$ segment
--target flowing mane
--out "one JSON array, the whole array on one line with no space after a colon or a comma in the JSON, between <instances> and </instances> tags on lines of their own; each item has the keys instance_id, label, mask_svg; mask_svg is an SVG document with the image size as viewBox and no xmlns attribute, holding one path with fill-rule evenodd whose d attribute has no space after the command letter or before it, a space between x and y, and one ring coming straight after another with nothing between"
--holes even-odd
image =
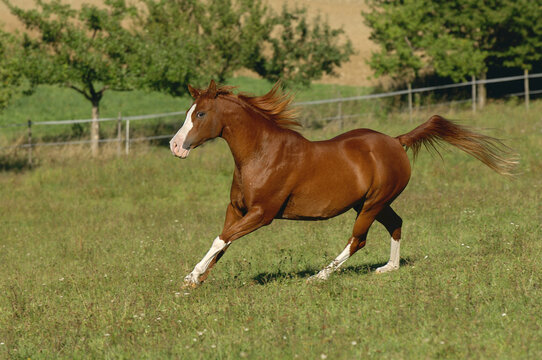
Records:
<instances>
[{"instance_id":1,"label":"flowing mane","mask_svg":"<svg viewBox=\"0 0 542 360\"><path fill-rule=\"evenodd\" d=\"M201 92L201 96L213 97L220 96L238 103L242 106L248 106L268 119L273 121L278 127L290 129L294 127L301 127L301 125L297 120L298 115L297 110L292 108L293 95L282 91L280 87L281 83L277 82L267 94L260 96L256 96L245 93L234 94L232 91L236 88L232 86L223 86L217 87L214 94L208 89Z\"/></svg>"}]
</instances>

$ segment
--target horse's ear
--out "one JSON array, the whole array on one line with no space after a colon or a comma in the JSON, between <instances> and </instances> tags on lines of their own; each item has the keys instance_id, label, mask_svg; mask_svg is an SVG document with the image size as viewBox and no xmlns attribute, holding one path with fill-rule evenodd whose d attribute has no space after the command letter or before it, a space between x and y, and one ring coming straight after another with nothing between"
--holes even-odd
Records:
<instances>
[{"instance_id":1,"label":"horse's ear","mask_svg":"<svg viewBox=\"0 0 542 360\"><path fill-rule=\"evenodd\" d=\"M200 91L194 88L189 84L188 85L188 89L191 95L194 99L197 99L200 95Z\"/></svg>"},{"instance_id":2,"label":"horse's ear","mask_svg":"<svg viewBox=\"0 0 542 360\"><path fill-rule=\"evenodd\" d=\"M211 80L208 88L207 92L211 98L215 98L217 95L217 86L214 80Z\"/></svg>"}]
</instances>

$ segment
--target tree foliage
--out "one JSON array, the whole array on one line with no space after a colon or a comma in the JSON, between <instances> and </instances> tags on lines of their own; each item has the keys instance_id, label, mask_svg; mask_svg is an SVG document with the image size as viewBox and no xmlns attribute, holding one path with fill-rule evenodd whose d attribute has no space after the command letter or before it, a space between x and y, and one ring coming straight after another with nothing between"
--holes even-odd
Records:
<instances>
[{"instance_id":1,"label":"tree foliage","mask_svg":"<svg viewBox=\"0 0 542 360\"><path fill-rule=\"evenodd\" d=\"M499 0L491 1L465 0L368 0L370 11L363 14L366 23L373 29L371 39L381 45L381 50L373 54L369 63L378 75L386 74L396 78L411 80L422 71L434 72L441 76L450 77L456 81L464 80L473 75L482 75L495 66L519 67L528 69L540 60L542 52L542 26L539 20L542 16L542 7L537 1L523 0Z\"/></svg>"},{"instance_id":2,"label":"tree foliage","mask_svg":"<svg viewBox=\"0 0 542 360\"><path fill-rule=\"evenodd\" d=\"M21 69L27 78L34 84L55 84L64 85L76 90L92 102L99 101L106 89L126 90L131 89L128 57L133 52L129 45L130 33L120 25L127 15L120 8L124 0L105 0L106 8L99 8L93 5L83 4L79 12L58 0L47 1L35 0L36 9L24 10L15 6L8 0L2 0L25 26L22 43L24 60Z\"/></svg>"},{"instance_id":3,"label":"tree foliage","mask_svg":"<svg viewBox=\"0 0 542 360\"><path fill-rule=\"evenodd\" d=\"M348 60L353 51L350 41L341 42L341 37L344 33L342 29L334 29L319 16L309 22L306 15L306 8L297 8L290 11L285 5L280 14L270 16L271 29L265 38L270 45L271 51L267 53L265 43L256 48L251 59L246 62L246 66L255 71L263 77L273 81L281 79L287 83L299 84L305 86L309 85L312 80L321 78L325 74L334 74L335 68L340 67L342 63Z\"/></svg>"},{"instance_id":4,"label":"tree foliage","mask_svg":"<svg viewBox=\"0 0 542 360\"><path fill-rule=\"evenodd\" d=\"M11 35L0 30L0 110L4 109L15 96L21 92L22 80L21 74L18 69L17 64L20 59L17 55L19 49Z\"/></svg>"},{"instance_id":5,"label":"tree foliage","mask_svg":"<svg viewBox=\"0 0 542 360\"><path fill-rule=\"evenodd\" d=\"M363 14L366 23L373 29L370 38L381 46L380 52L373 53L368 62L375 72L375 76L388 75L399 78L407 78L411 79L417 76L427 63L427 56L421 45L422 39L433 30L424 23L424 12L419 9L416 1L410 2L406 0L402 9L396 1L375 0L368 2L372 11Z\"/></svg>"},{"instance_id":6,"label":"tree foliage","mask_svg":"<svg viewBox=\"0 0 542 360\"><path fill-rule=\"evenodd\" d=\"M535 65L542 66L542 4L540 1L524 0L517 0L511 1L505 9L506 14L503 18L497 37L507 39L507 42L499 42L496 47L496 55L505 67L516 67L531 70Z\"/></svg>"},{"instance_id":7,"label":"tree foliage","mask_svg":"<svg viewBox=\"0 0 542 360\"><path fill-rule=\"evenodd\" d=\"M142 88L162 91L176 96L185 95L187 83L205 85L211 77L222 82L239 69L247 68L272 81L280 79L287 85L307 85L326 74L332 74L353 52L351 44L340 29L334 29L320 17L309 20L304 9L288 10L285 6L280 13L275 13L261 0L132 0L105 0L103 6L83 4L80 10L76 10L62 0L35 0L35 8L26 11L13 4L11 0L2 0L26 27L21 40L23 62L19 68L32 84L57 84L75 89L92 103L93 117L97 117L100 102L106 89L123 90Z\"/></svg>"},{"instance_id":8,"label":"tree foliage","mask_svg":"<svg viewBox=\"0 0 542 360\"><path fill-rule=\"evenodd\" d=\"M19 69L32 85L45 84L56 84L69 87L81 94L91 103L93 121L91 128L92 151L94 155L98 152L99 130L99 105L105 91L109 89L122 90L132 90L131 56L135 53L131 33L122 25L127 16L124 0L104 0L105 7L83 4L80 10L76 10L59 0L52 0L48 2L41 0L35 0L35 9L24 10L12 4L10 0L2 0L23 24L26 30L23 34L21 41L22 52L21 57L25 60L19 62Z\"/></svg>"},{"instance_id":9,"label":"tree foliage","mask_svg":"<svg viewBox=\"0 0 542 360\"><path fill-rule=\"evenodd\" d=\"M334 69L346 61L353 52L350 42L342 39L342 30L332 28L320 18L309 21L303 8L289 11L286 7L277 15L260 0L224 0L208 1L186 0L140 0L139 11L134 22L136 28L144 30L138 34L145 45L141 50L141 77L149 87L169 92L175 96L185 93L187 83L206 83L210 77L223 81L241 68L247 68L272 81L282 79L284 83L306 85L325 74L332 74Z\"/></svg>"}]
</instances>

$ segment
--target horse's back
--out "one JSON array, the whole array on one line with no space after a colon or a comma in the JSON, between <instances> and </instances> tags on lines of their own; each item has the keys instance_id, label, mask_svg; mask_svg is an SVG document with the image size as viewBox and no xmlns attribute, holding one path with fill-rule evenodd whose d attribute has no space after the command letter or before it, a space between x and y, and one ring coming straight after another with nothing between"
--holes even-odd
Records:
<instances>
[{"instance_id":1,"label":"horse's back","mask_svg":"<svg viewBox=\"0 0 542 360\"><path fill-rule=\"evenodd\" d=\"M326 147L330 146L338 149L336 161L340 161L339 158L348 159L351 164L355 162L359 165L354 170L371 177L371 184L381 186L387 183L400 186L406 186L410 177L410 162L405 150L401 145L397 139L376 131L369 129L355 129L328 140L327 144L321 143Z\"/></svg>"},{"instance_id":2,"label":"horse's back","mask_svg":"<svg viewBox=\"0 0 542 360\"><path fill-rule=\"evenodd\" d=\"M356 129L347 132L325 141L314 142L315 147L317 152L322 151L326 152L333 151L338 159L355 157L358 162L367 164L371 163L378 167L376 170L386 171L394 169L398 169L410 172L410 163L405 151L397 139L376 131L369 129Z\"/></svg>"}]
</instances>

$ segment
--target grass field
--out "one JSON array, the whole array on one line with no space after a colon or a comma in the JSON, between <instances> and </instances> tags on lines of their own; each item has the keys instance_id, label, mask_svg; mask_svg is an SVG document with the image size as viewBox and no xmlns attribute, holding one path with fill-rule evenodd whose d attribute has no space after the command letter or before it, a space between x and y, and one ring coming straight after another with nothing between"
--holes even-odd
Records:
<instances>
[{"instance_id":1,"label":"grass field","mask_svg":"<svg viewBox=\"0 0 542 360\"><path fill-rule=\"evenodd\" d=\"M44 85L37 87L32 95L18 98L7 108L0 113L0 169L2 169L2 147L9 146L27 141L27 120L37 122L55 120L89 119L91 115L91 105L83 96L68 88ZM123 92L108 91L100 105L100 118L116 118L120 115L127 116L185 111L193 100L188 96L177 98L156 92L135 91ZM89 139L90 123L51 126L35 125L32 129L33 143ZM370 92L371 88L324 84L313 84L311 87L297 90L290 90L295 96L296 101L317 100L362 95ZM156 135L172 134L183 121L185 116L173 116L173 117L131 122L131 138ZM256 94L264 94L274 85L265 80L245 77L236 77L226 84L238 87L237 91L241 91ZM303 112L312 118L321 118L324 113L336 113L336 103L305 108ZM100 123L101 139L116 138L116 121ZM359 113L372 111L375 106L379 106L380 102L364 103L347 103L343 107L347 112L349 106ZM20 126L13 127L14 123Z\"/></svg>"},{"instance_id":2,"label":"grass field","mask_svg":"<svg viewBox=\"0 0 542 360\"><path fill-rule=\"evenodd\" d=\"M84 97L71 89L54 86L38 86L32 95L18 98L14 103L0 113L0 125L19 123L25 123L29 119L36 121L80 119L89 119L91 115L91 105ZM120 92L110 91L105 93L104 97L100 105L100 117L117 117L120 111L124 116L183 111L189 106L192 100L189 96L177 98L156 92L134 91ZM369 93L369 88L335 85L314 84L309 88L298 90L292 90L296 97L296 101L314 100L353 96ZM241 91L256 94L263 94L270 90L273 84L265 80L242 77L236 77L225 84L239 87L237 91Z\"/></svg>"},{"instance_id":3,"label":"grass field","mask_svg":"<svg viewBox=\"0 0 542 360\"><path fill-rule=\"evenodd\" d=\"M423 153L414 164L412 181L394 207L404 220L401 270L377 276L373 270L388 261L390 240L383 227L376 223L369 234L368 245L325 283L307 284L306 279L331 261L344 247L354 220L353 212L325 222L298 222L278 221L234 243L203 286L190 292L180 289L181 281L206 252L215 236L220 233L228 197L233 163L226 144L220 139L194 151L186 161L177 160L163 147L138 147L131 156L118 158L105 154L101 159L87 159L87 151L42 149L35 170L0 173L0 358L21 359L125 358L232 359L317 359L402 358L407 359L464 358L533 359L542 357L541 311L542 223L541 209L542 102L535 102L528 113L520 106L495 103L474 118L470 112L447 114L480 127L499 129L490 133L504 138L521 156L520 174L514 181L500 177L458 151L443 152L443 159ZM431 114L421 114L414 125L403 116L347 125L369 127L394 135L408 131ZM334 125L304 132L311 139L325 138L340 132Z\"/></svg>"}]
</instances>

